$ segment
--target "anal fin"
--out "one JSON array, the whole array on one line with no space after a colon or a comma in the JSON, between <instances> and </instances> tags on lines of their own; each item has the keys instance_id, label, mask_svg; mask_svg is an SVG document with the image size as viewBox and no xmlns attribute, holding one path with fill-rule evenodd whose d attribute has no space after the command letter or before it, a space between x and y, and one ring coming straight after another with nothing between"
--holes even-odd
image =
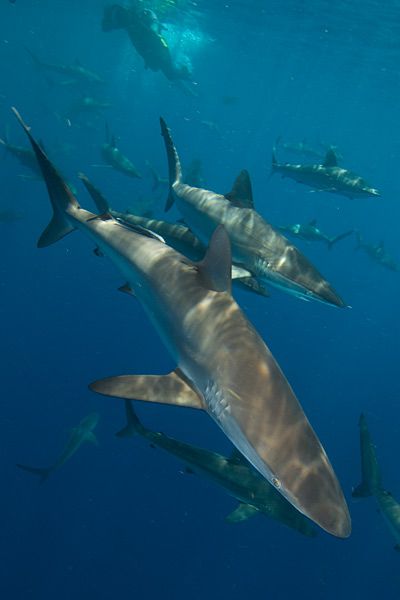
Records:
<instances>
[{"instance_id":1,"label":"anal fin","mask_svg":"<svg viewBox=\"0 0 400 600\"><path fill-rule=\"evenodd\" d=\"M195 391L185 379L182 373L178 369L166 375L126 375L111 377L96 381L88 386L93 391L108 396L112 396L125 399L138 400L195 408L200 409L204 408L203 398Z\"/></svg>"}]
</instances>

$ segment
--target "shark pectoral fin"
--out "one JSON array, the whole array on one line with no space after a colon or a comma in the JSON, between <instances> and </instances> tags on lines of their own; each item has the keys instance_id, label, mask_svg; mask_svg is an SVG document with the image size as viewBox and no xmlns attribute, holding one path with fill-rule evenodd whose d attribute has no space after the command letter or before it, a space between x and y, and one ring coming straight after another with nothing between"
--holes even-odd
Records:
<instances>
[{"instance_id":1,"label":"shark pectoral fin","mask_svg":"<svg viewBox=\"0 0 400 600\"><path fill-rule=\"evenodd\" d=\"M179 369L168 374L160 376L154 375L127 375L112 377L96 381L88 386L93 391L108 396L112 396L125 399L139 400L202 409L205 407L202 399L192 387L186 382Z\"/></svg>"},{"instance_id":2,"label":"shark pectoral fin","mask_svg":"<svg viewBox=\"0 0 400 600\"><path fill-rule=\"evenodd\" d=\"M136 295L133 289L129 283L127 282L118 288L118 291L125 293L134 297L136 297Z\"/></svg>"},{"instance_id":3,"label":"shark pectoral fin","mask_svg":"<svg viewBox=\"0 0 400 600\"><path fill-rule=\"evenodd\" d=\"M252 277L252 273L246 269L240 266L233 264L232 263L232 267L231 276L232 280L245 278Z\"/></svg>"},{"instance_id":4,"label":"shark pectoral fin","mask_svg":"<svg viewBox=\"0 0 400 600\"><path fill-rule=\"evenodd\" d=\"M247 170L242 170L237 177L230 192L223 196L228 200L235 206L245 208L254 208L253 198L251 182L249 174Z\"/></svg>"},{"instance_id":5,"label":"shark pectoral fin","mask_svg":"<svg viewBox=\"0 0 400 600\"><path fill-rule=\"evenodd\" d=\"M226 522L231 523L237 523L242 522L257 514L259 511L255 506L248 504L240 503L238 507L231 513L225 518Z\"/></svg>"},{"instance_id":6,"label":"shark pectoral fin","mask_svg":"<svg viewBox=\"0 0 400 600\"><path fill-rule=\"evenodd\" d=\"M363 497L367 497L372 495L372 493L369 487L366 483L362 482L362 483L352 490L352 497L358 498Z\"/></svg>"},{"instance_id":7,"label":"shark pectoral fin","mask_svg":"<svg viewBox=\"0 0 400 600\"><path fill-rule=\"evenodd\" d=\"M214 232L211 238L205 255L202 261L196 264L200 275L205 286L209 289L218 292L223 292L227 291L231 294L231 277L232 265L230 240L224 226L219 225Z\"/></svg>"},{"instance_id":8,"label":"shark pectoral fin","mask_svg":"<svg viewBox=\"0 0 400 600\"><path fill-rule=\"evenodd\" d=\"M94 433L90 431L86 434L85 439L87 441L94 444L95 445L99 445L98 441Z\"/></svg>"}]
</instances>

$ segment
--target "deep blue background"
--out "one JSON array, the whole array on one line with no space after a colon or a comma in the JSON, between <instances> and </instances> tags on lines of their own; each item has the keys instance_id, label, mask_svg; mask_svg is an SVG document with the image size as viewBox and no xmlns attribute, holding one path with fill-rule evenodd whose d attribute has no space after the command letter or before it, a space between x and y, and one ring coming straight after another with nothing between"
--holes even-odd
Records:
<instances>
[{"instance_id":1,"label":"deep blue background","mask_svg":"<svg viewBox=\"0 0 400 600\"><path fill-rule=\"evenodd\" d=\"M344 542L320 532L316 539L310 540L260 516L235 527L223 522L236 503L207 480L185 475L181 463L137 439L122 441L113 436L124 421L121 401L93 395L87 389L88 382L114 373L163 373L175 367L136 301L115 291L122 282L111 264L92 255L90 243L78 233L40 252L35 244L50 215L45 185L17 177L26 172L9 154L0 157L1 186L0 209L14 208L24 217L13 223L0 223L1 399L0 590L1 598L57 600L128 597L181 599L270 597L279 598L398 598L400 593L399 555L372 500L353 502L350 491L359 479L358 416L364 410L375 440L386 486L399 498L398 456L400 452L398 274L386 270L354 250L355 239L346 239L330 252L325 247L297 242L353 308L345 310L299 301L275 290L268 300L237 292L236 297L267 342L295 390L330 457L347 496L353 519L353 535ZM14 6L3 0L0 7L0 119L12 143L27 144L9 109L15 105L68 177L83 169L120 209L151 196L151 181L145 163L149 159L165 177L166 164L158 121L159 115L166 117L184 164L197 157L202 160L206 188L226 192L240 168L250 169L257 208L271 223L309 222L313 217L331 235L356 227L372 242L384 241L389 252L399 260L399 199L400 9L397 2L335 2L315 1L198 2L195 19L199 39L188 46L199 97L186 96L157 73L146 71L123 32L101 32L103 1L18 0ZM353 200L329 194L313 193L289 180L268 179L271 148L279 135L288 141L328 142L339 146L345 163L382 191L382 198ZM25 45L46 61L71 63L77 58L108 80L95 94L113 105L88 128L80 117L69 124L63 116L79 91L55 85L34 69ZM138 404L138 412L146 425L208 448L229 454L230 445L209 417L194 411ZM93 409L102 414L98 429L99 447L87 445L44 485L15 468L16 461L40 466L50 464L61 450L71 428ZM132 180L99 165L106 121L120 139L120 147L146 176L143 181ZM161 215L165 194L158 194L153 209ZM92 205L76 182L82 205ZM202 121L216 122L218 131L211 131ZM225 105L224 96L237 97L235 104Z\"/></svg>"}]
</instances>

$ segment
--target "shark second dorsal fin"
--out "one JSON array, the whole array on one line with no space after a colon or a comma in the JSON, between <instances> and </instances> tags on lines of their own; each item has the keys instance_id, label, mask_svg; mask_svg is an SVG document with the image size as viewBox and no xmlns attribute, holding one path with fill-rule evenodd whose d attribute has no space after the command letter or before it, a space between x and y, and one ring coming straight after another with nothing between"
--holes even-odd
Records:
<instances>
[{"instance_id":1,"label":"shark second dorsal fin","mask_svg":"<svg viewBox=\"0 0 400 600\"><path fill-rule=\"evenodd\" d=\"M219 225L214 232L211 238L205 255L202 261L197 263L197 267L205 286L209 289L219 292L231 292L231 274L232 270L231 247L229 238L224 226Z\"/></svg>"},{"instance_id":2,"label":"shark second dorsal fin","mask_svg":"<svg viewBox=\"0 0 400 600\"><path fill-rule=\"evenodd\" d=\"M250 178L249 174L247 170L242 170L237 177L234 183L231 191L223 196L228 200L234 205L240 207L254 209L253 196L252 191L252 187Z\"/></svg>"},{"instance_id":3,"label":"shark second dorsal fin","mask_svg":"<svg viewBox=\"0 0 400 600\"><path fill-rule=\"evenodd\" d=\"M260 511L255 506L248 504L240 503L238 507L231 513L227 516L225 520L229 523L237 523L242 522L257 514Z\"/></svg>"},{"instance_id":4,"label":"shark second dorsal fin","mask_svg":"<svg viewBox=\"0 0 400 600\"><path fill-rule=\"evenodd\" d=\"M204 408L202 399L186 380L181 372L178 369L168 374L159 376L155 375L126 375L111 377L96 381L88 386L93 391L108 396L113 396L119 398L133 400L139 400L195 408L200 409Z\"/></svg>"},{"instance_id":5,"label":"shark second dorsal fin","mask_svg":"<svg viewBox=\"0 0 400 600\"><path fill-rule=\"evenodd\" d=\"M337 166L337 158L335 153L333 149L329 148L326 154L323 166L328 167L333 167Z\"/></svg>"}]
</instances>

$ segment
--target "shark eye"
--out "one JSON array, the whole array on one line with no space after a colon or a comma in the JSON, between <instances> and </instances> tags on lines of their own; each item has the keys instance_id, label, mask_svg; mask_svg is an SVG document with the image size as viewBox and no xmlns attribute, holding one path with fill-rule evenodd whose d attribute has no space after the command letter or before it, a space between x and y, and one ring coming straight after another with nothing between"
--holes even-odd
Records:
<instances>
[{"instance_id":1,"label":"shark eye","mask_svg":"<svg viewBox=\"0 0 400 600\"><path fill-rule=\"evenodd\" d=\"M273 477L272 480L272 484L273 484L275 488L280 489L281 487L281 483L279 479L275 477Z\"/></svg>"}]
</instances>

